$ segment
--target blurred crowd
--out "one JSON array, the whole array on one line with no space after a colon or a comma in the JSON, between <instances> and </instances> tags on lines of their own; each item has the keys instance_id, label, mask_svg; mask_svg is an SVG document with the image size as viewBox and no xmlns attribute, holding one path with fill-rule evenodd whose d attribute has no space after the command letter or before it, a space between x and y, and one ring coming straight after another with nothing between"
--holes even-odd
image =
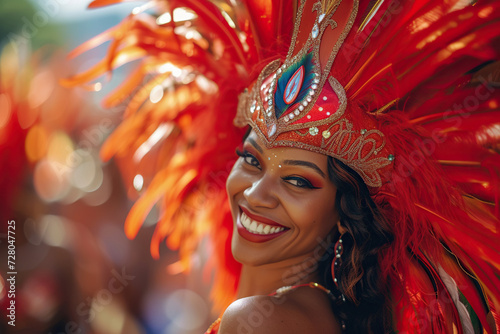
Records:
<instances>
[{"instance_id":1,"label":"blurred crowd","mask_svg":"<svg viewBox=\"0 0 500 334\"><path fill-rule=\"evenodd\" d=\"M0 333L110 333L202 333L213 319L212 308L207 298L210 278L202 269L205 258L194 259L197 264L189 273L184 273L176 253L162 245L160 260L152 260L149 245L158 214L153 208L136 240L127 240L123 228L123 223L133 200L140 194L144 181L140 173L127 178L127 167L113 160L104 164L99 157L99 148L121 117L121 108L105 110L99 106L99 100L107 91L100 82L87 89L62 87L61 80L93 61L88 57L69 61L66 55L79 39L84 40L93 36L85 29L101 31L121 17L115 16L94 21L82 20L63 22L56 20L63 13L62 6L72 6L71 1L41 1L37 3L26 0L3 0L0 4L0 268ZM15 300L15 321L8 317L11 300ZM14 248L15 259L8 263L8 250ZM16 228L9 241L8 222ZM14 290L15 298L10 297L11 281L15 281Z\"/></svg>"}]
</instances>

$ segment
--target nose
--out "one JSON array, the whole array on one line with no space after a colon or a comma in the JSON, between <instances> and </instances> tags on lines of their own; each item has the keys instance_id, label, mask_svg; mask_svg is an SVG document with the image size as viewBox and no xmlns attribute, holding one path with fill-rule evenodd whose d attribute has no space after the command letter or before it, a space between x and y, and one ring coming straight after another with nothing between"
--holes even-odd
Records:
<instances>
[{"instance_id":1,"label":"nose","mask_svg":"<svg viewBox=\"0 0 500 334\"><path fill-rule=\"evenodd\" d=\"M270 176L265 175L260 178L252 182L250 186L243 191L243 195L250 206L254 207L275 208L279 203L279 198L275 192L276 186Z\"/></svg>"}]
</instances>

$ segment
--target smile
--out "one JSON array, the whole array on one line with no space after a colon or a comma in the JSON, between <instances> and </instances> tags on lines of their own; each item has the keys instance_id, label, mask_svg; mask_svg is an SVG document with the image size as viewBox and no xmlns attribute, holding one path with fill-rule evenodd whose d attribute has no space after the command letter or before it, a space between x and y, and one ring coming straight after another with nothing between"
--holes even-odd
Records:
<instances>
[{"instance_id":1,"label":"smile","mask_svg":"<svg viewBox=\"0 0 500 334\"><path fill-rule=\"evenodd\" d=\"M242 226L248 231L255 234L268 235L269 235L281 232L285 230L285 228L284 227L280 227L268 225L254 220L249 217L244 213L246 212L242 212L241 217L240 216Z\"/></svg>"},{"instance_id":2,"label":"smile","mask_svg":"<svg viewBox=\"0 0 500 334\"><path fill-rule=\"evenodd\" d=\"M279 237L290 229L281 225L274 221L265 217L252 214L249 210L243 207L240 207L241 212L237 217L236 225L238 234L245 240L255 243L263 243Z\"/></svg>"}]
</instances>

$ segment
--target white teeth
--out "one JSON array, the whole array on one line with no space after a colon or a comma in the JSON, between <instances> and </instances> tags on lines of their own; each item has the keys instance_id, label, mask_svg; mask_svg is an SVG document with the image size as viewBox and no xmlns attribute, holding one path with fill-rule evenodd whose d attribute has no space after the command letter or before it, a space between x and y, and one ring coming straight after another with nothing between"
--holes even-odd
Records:
<instances>
[{"instance_id":1,"label":"white teeth","mask_svg":"<svg viewBox=\"0 0 500 334\"><path fill-rule=\"evenodd\" d=\"M280 232L284 230L286 228L282 227L276 227L261 223L255 221L250 218L244 213L242 213L240 219L241 222L244 228L255 234L272 234Z\"/></svg>"},{"instance_id":2,"label":"white teeth","mask_svg":"<svg viewBox=\"0 0 500 334\"><path fill-rule=\"evenodd\" d=\"M263 226L263 224L259 224L257 228L257 232L260 233L262 233L264 229Z\"/></svg>"}]
</instances>

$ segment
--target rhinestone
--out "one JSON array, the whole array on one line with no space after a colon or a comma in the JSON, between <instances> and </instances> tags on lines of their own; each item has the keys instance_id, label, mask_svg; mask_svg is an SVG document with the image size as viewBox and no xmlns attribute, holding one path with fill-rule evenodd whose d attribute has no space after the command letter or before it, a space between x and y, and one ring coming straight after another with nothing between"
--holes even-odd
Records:
<instances>
[{"instance_id":1,"label":"rhinestone","mask_svg":"<svg viewBox=\"0 0 500 334\"><path fill-rule=\"evenodd\" d=\"M317 23L315 23L314 28L313 26L312 32L311 34L313 39L317 37L319 33L319 28Z\"/></svg>"},{"instance_id":2,"label":"rhinestone","mask_svg":"<svg viewBox=\"0 0 500 334\"><path fill-rule=\"evenodd\" d=\"M341 257L341 254L337 254L336 257L339 258Z\"/></svg>"},{"instance_id":3,"label":"rhinestone","mask_svg":"<svg viewBox=\"0 0 500 334\"><path fill-rule=\"evenodd\" d=\"M297 117L300 113L299 110L295 110L294 113Z\"/></svg>"},{"instance_id":4,"label":"rhinestone","mask_svg":"<svg viewBox=\"0 0 500 334\"><path fill-rule=\"evenodd\" d=\"M293 119L295 117L293 113L290 113L289 116L290 119Z\"/></svg>"},{"instance_id":5,"label":"rhinestone","mask_svg":"<svg viewBox=\"0 0 500 334\"><path fill-rule=\"evenodd\" d=\"M378 151L376 149L374 152L374 155L377 155L378 153Z\"/></svg>"},{"instance_id":6,"label":"rhinestone","mask_svg":"<svg viewBox=\"0 0 500 334\"><path fill-rule=\"evenodd\" d=\"M307 115L307 119L311 119L311 116L309 115Z\"/></svg>"},{"instance_id":7,"label":"rhinestone","mask_svg":"<svg viewBox=\"0 0 500 334\"><path fill-rule=\"evenodd\" d=\"M306 100L309 104L312 100L312 98L311 97L307 97Z\"/></svg>"},{"instance_id":8,"label":"rhinestone","mask_svg":"<svg viewBox=\"0 0 500 334\"><path fill-rule=\"evenodd\" d=\"M334 278L334 282L337 283L338 282L336 278Z\"/></svg>"},{"instance_id":9,"label":"rhinestone","mask_svg":"<svg viewBox=\"0 0 500 334\"><path fill-rule=\"evenodd\" d=\"M316 93L315 92L314 90L310 90L309 93L310 96L312 96Z\"/></svg>"},{"instance_id":10,"label":"rhinestone","mask_svg":"<svg viewBox=\"0 0 500 334\"><path fill-rule=\"evenodd\" d=\"M389 154L388 159L390 161L394 161L395 157L393 154Z\"/></svg>"},{"instance_id":11,"label":"rhinestone","mask_svg":"<svg viewBox=\"0 0 500 334\"><path fill-rule=\"evenodd\" d=\"M273 123L268 132L268 133L270 137L274 135L276 131L276 124Z\"/></svg>"},{"instance_id":12,"label":"rhinestone","mask_svg":"<svg viewBox=\"0 0 500 334\"><path fill-rule=\"evenodd\" d=\"M330 112L327 112L326 115L329 116L330 116Z\"/></svg>"},{"instance_id":13,"label":"rhinestone","mask_svg":"<svg viewBox=\"0 0 500 334\"><path fill-rule=\"evenodd\" d=\"M289 121L289 117L287 116L284 117L285 122L288 122Z\"/></svg>"},{"instance_id":14,"label":"rhinestone","mask_svg":"<svg viewBox=\"0 0 500 334\"><path fill-rule=\"evenodd\" d=\"M251 114L252 112L253 114L256 108L255 101L254 102L251 107L250 110Z\"/></svg>"},{"instance_id":15,"label":"rhinestone","mask_svg":"<svg viewBox=\"0 0 500 334\"><path fill-rule=\"evenodd\" d=\"M323 130L322 136L326 139L328 139L331 135L330 131L326 130L324 132Z\"/></svg>"},{"instance_id":16,"label":"rhinestone","mask_svg":"<svg viewBox=\"0 0 500 334\"><path fill-rule=\"evenodd\" d=\"M363 129L359 132L363 135L366 134L367 130L365 129Z\"/></svg>"},{"instance_id":17,"label":"rhinestone","mask_svg":"<svg viewBox=\"0 0 500 334\"><path fill-rule=\"evenodd\" d=\"M307 103L309 102L305 101L301 104L305 107L309 104Z\"/></svg>"},{"instance_id":18,"label":"rhinestone","mask_svg":"<svg viewBox=\"0 0 500 334\"><path fill-rule=\"evenodd\" d=\"M280 67L277 71L277 74L281 74L282 71Z\"/></svg>"},{"instance_id":19,"label":"rhinestone","mask_svg":"<svg viewBox=\"0 0 500 334\"><path fill-rule=\"evenodd\" d=\"M305 108L301 105L298 107L299 111L303 111L304 109Z\"/></svg>"},{"instance_id":20,"label":"rhinestone","mask_svg":"<svg viewBox=\"0 0 500 334\"><path fill-rule=\"evenodd\" d=\"M323 14L319 15L318 20L319 23L321 23L325 16L324 12Z\"/></svg>"},{"instance_id":21,"label":"rhinestone","mask_svg":"<svg viewBox=\"0 0 500 334\"><path fill-rule=\"evenodd\" d=\"M326 101L327 99L326 95L325 97L324 95L323 100Z\"/></svg>"},{"instance_id":22,"label":"rhinestone","mask_svg":"<svg viewBox=\"0 0 500 334\"><path fill-rule=\"evenodd\" d=\"M311 87L312 89L316 89L317 88L317 84L313 84Z\"/></svg>"},{"instance_id":23,"label":"rhinestone","mask_svg":"<svg viewBox=\"0 0 500 334\"><path fill-rule=\"evenodd\" d=\"M271 117L272 115L271 111L270 113L269 111L267 114L268 117Z\"/></svg>"},{"instance_id":24,"label":"rhinestone","mask_svg":"<svg viewBox=\"0 0 500 334\"><path fill-rule=\"evenodd\" d=\"M257 106L256 110L259 111L260 111L261 107L259 106Z\"/></svg>"},{"instance_id":25,"label":"rhinestone","mask_svg":"<svg viewBox=\"0 0 500 334\"><path fill-rule=\"evenodd\" d=\"M317 78L316 78L312 81L316 84L319 84L320 80Z\"/></svg>"},{"instance_id":26,"label":"rhinestone","mask_svg":"<svg viewBox=\"0 0 500 334\"><path fill-rule=\"evenodd\" d=\"M317 135L319 131L317 127L312 127L310 128L309 129L309 133L313 136Z\"/></svg>"},{"instance_id":27,"label":"rhinestone","mask_svg":"<svg viewBox=\"0 0 500 334\"><path fill-rule=\"evenodd\" d=\"M323 107L319 107L318 109L319 111L323 111Z\"/></svg>"},{"instance_id":28,"label":"rhinestone","mask_svg":"<svg viewBox=\"0 0 500 334\"><path fill-rule=\"evenodd\" d=\"M264 99L265 102L267 102L269 98L268 97L267 95Z\"/></svg>"}]
</instances>

